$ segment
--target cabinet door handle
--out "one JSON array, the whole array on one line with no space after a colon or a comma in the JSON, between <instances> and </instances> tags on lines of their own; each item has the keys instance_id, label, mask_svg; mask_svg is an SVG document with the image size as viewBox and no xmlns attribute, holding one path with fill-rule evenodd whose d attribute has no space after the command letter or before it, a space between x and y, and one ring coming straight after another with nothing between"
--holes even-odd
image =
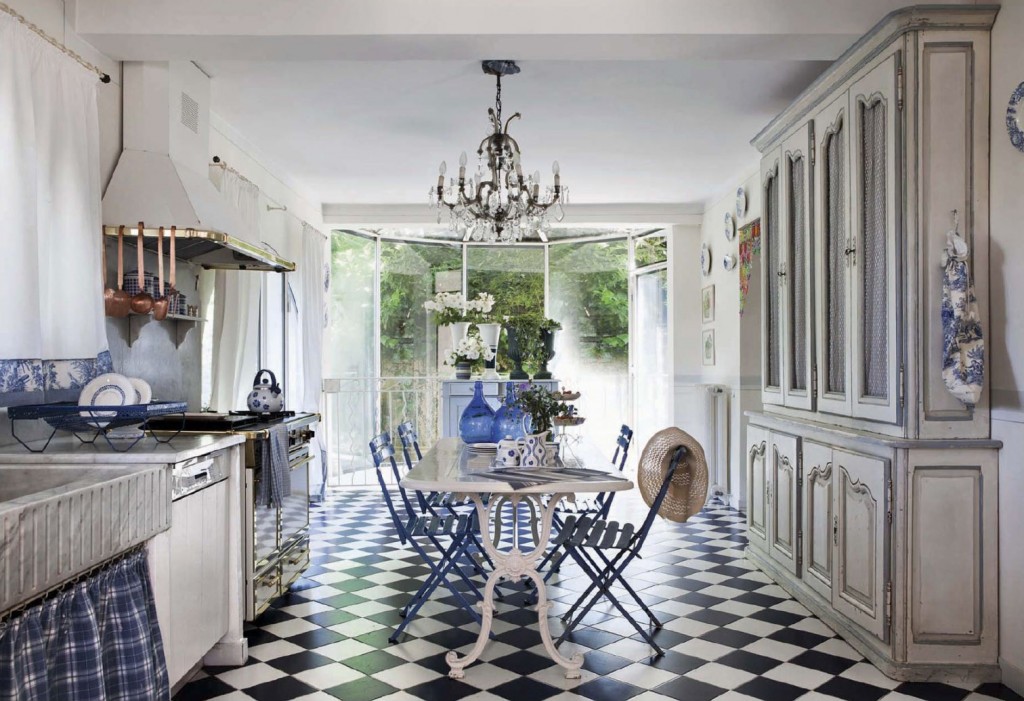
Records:
<instances>
[{"instance_id":1,"label":"cabinet door handle","mask_svg":"<svg viewBox=\"0 0 1024 701\"><path fill-rule=\"evenodd\" d=\"M786 267L784 263L780 263L777 272L777 276L780 280L780 282L784 282L785 278L787 274Z\"/></svg>"},{"instance_id":2,"label":"cabinet door handle","mask_svg":"<svg viewBox=\"0 0 1024 701\"><path fill-rule=\"evenodd\" d=\"M846 244L846 248L844 251L844 255L847 256L849 261L852 266L856 266L856 249L853 243L852 239L847 239Z\"/></svg>"},{"instance_id":3,"label":"cabinet door handle","mask_svg":"<svg viewBox=\"0 0 1024 701\"><path fill-rule=\"evenodd\" d=\"M834 545L838 546L838 535L839 527L838 516L834 514L833 521L833 539Z\"/></svg>"}]
</instances>

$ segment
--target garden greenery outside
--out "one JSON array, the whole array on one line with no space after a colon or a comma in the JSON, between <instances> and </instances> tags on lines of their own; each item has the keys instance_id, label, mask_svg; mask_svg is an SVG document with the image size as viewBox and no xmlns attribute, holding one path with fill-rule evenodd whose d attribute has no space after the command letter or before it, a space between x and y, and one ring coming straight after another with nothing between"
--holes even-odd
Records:
<instances>
[{"instance_id":1,"label":"garden greenery outside","mask_svg":"<svg viewBox=\"0 0 1024 701\"><path fill-rule=\"evenodd\" d=\"M622 239L549 244L548 250L549 296L546 315L563 325L556 335L556 356L550 366L556 377L578 388L584 376L627 376L629 342L629 232L624 230ZM385 237L379 239L380 378L446 378L450 371L438 364L438 345L448 345L447 328L439 331L422 304L439 291L462 291L463 252L461 242L424 243ZM335 230L332 236L332 301L328 377L374 375L374 286L378 231L352 232ZM545 250L539 246L469 246L466 251L466 295L471 298L483 291L495 297L493 320L500 323L507 316L545 313ZM382 428L389 429L389 417L437 417L437 392L421 392L414 397L402 393L400 402L435 402L434 406L394 406L397 394L382 393L380 407ZM657 261L665 252L665 237L652 237L637 242L638 264ZM510 370L503 332L498 355L498 372ZM429 446L434 429L421 425L421 435ZM524 369L532 375L537 367L527 362Z\"/></svg>"}]
</instances>

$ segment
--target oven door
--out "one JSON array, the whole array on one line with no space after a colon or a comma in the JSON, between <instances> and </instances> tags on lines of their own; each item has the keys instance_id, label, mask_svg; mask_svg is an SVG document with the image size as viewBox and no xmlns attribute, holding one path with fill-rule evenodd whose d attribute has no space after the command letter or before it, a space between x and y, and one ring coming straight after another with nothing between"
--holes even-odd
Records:
<instances>
[{"instance_id":1,"label":"oven door","mask_svg":"<svg viewBox=\"0 0 1024 701\"><path fill-rule=\"evenodd\" d=\"M261 468L257 467L249 470L253 480L252 489L248 505L252 510L252 527L253 531L252 558L253 571L259 570L270 561L280 545L278 522L278 509L274 507L269 507L256 504L256 496L259 492L263 476Z\"/></svg>"},{"instance_id":2,"label":"oven door","mask_svg":"<svg viewBox=\"0 0 1024 701\"><path fill-rule=\"evenodd\" d=\"M307 454L299 459L293 462L290 469L291 495L282 499L281 504L281 516L280 541L282 548L287 548L307 533L309 521L309 479L308 472L311 459Z\"/></svg>"}]
</instances>

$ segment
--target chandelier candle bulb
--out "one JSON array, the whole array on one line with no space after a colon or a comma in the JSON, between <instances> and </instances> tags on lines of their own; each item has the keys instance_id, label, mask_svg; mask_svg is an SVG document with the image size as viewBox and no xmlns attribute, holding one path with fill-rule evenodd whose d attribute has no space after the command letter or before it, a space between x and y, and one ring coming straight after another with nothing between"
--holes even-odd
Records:
<instances>
[{"instance_id":1,"label":"chandelier candle bulb","mask_svg":"<svg viewBox=\"0 0 1024 701\"><path fill-rule=\"evenodd\" d=\"M466 166L467 160L467 156L465 151L463 151L460 156L459 162L460 166L459 172L459 176L460 184L465 178Z\"/></svg>"}]
</instances>

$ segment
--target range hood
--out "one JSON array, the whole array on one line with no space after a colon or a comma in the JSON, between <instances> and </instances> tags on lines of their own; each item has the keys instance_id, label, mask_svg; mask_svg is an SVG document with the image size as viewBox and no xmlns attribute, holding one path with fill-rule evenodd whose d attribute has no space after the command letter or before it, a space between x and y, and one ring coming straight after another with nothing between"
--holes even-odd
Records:
<instances>
[{"instance_id":1,"label":"range hood","mask_svg":"<svg viewBox=\"0 0 1024 701\"><path fill-rule=\"evenodd\" d=\"M104 229L107 236L116 236L121 225L127 234L137 235L140 221L144 223L144 246L155 251L159 227L177 227L177 257L207 268L287 272L296 269L294 264L261 247L257 233L249 230L237 214L228 206L207 175L209 160L209 78L191 62L124 62L123 67L123 151L102 199Z\"/></svg>"}]
</instances>

